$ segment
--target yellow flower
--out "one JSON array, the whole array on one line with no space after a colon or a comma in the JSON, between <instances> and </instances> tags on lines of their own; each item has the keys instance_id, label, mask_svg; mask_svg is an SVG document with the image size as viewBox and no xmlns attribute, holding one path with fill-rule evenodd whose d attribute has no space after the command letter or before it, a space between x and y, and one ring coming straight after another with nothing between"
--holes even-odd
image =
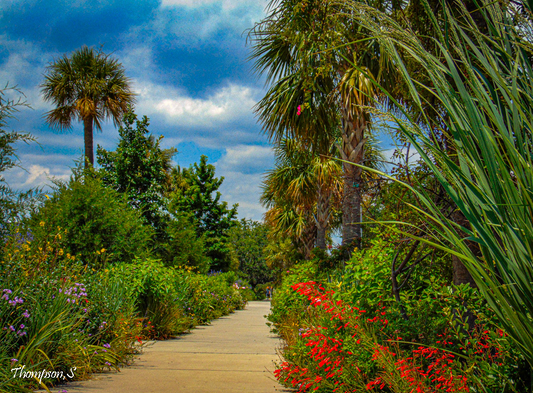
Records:
<instances>
[{"instance_id":1,"label":"yellow flower","mask_svg":"<svg viewBox=\"0 0 533 393\"><path fill-rule=\"evenodd\" d=\"M44 227L45 223L44 221L41 221L39 225L42 227Z\"/></svg>"},{"instance_id":2,"label":"yellow flower","mask_svg":"<svg viewBox=\"0 0 533 393\"><path fill-rule=\"evenodd\" d=\"M106 251L105 247L104 249L103 247L100 252L103 253L107 252Z\"/></svg>"},{"instance_id":3,"label":"yellow flower","mask_svg":"<svg viewBox=\"0 0 533 393\"><path fill-rule=\"evenodd\" d=\"M99 255L100 255L100 251L96 251L96 254Z\"/></svg>"},{"instance_id":4,"label":"yellow flower","mask_svg":"<svg viewBox=\"0 0 533 393\"><path fill-rule=\"evenodd\" d=\"M64 252L63 249L60 249L58 253L61 257L62 256Z\"/></svg>"}]
</instances>

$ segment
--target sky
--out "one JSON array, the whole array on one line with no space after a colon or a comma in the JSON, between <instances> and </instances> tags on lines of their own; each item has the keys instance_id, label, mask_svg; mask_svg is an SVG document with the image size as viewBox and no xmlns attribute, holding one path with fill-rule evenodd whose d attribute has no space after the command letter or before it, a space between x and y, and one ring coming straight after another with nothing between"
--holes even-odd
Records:
<instances>
[{"instance_id":1,"label":"sky","mask_svg":"<svg viewBox=\"0 0 533 393\"><path fill-rule=\"evenodd\" d=\"M80 0L0 0L0 86L18 86L31 108L22 108L8 125L11 130L30 132L39 143L17 145L19 158L25 170L15 168L4 175L12 189L21 190L49 184L51 178L68 179L75 161L83 155L83 125L74 121L72 131L60 133L49 128L42 116L53 107L41 98L40 88L46 68L51 62L85 45L103 50L122 63L137 95L135 111L139 117L146 115L150 120L150 132L156 136L163 135L162 148L175 147L179 152L174 158L175 164L185 167L199 161L202 154L207 155L210 163L216 166L216 175L226 178L221 188L222 198L230 204L239 203L239 217L260 220L265 210L259 203L260 185L264 172L274 166L273 152L254 115L252 108L265 92L264 82L251 72L253 64L247 60L250 50L246 43L246 31L265 16L266 0L141 0L132 1ZM118 132L112 122L106 122L101 133L95 133L94 143L108 150L115 150L118 140Z\"/></svg>"}]
</instances>

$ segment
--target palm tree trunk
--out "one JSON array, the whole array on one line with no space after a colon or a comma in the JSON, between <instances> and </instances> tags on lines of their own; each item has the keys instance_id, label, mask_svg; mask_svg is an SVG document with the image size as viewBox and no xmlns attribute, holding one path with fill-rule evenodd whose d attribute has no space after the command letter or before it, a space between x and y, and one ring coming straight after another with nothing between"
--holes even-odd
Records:
<instances>
[{"instance_id":1,"label":"palm tree trunk","mask_svg":"<svg viewBox=\"0 0 533 393\"><path fill-rule=\"evenodd\" d=\"M316 215L315 220L317 227L317 231L316 246L324 251L326 248L326 233L329 221L330 215L330 208L331 192L326 190L323 184L319 184L317 194L317 211Z\"/></svg>"},{"instance_id":2,"label":"palm tree trunk","mask_svg":"<svg viewBox=\"0 0 533 393\"><path fill-rule=\"evenodd\" d=\"M311 253L314 247L316 240L317 232L317 228L315 223L309 213L308 219L309 218L307 222L309 223L304 229L302 234L300 235L300 239L302 246L301 250L303 254L305 259L308 260L311 258Z\"/></svg>"},{"instance_id":3,"label":"palm tree trunk","mask_svg":"<svg viewBox=\"0 0 533 393\"><path fill-rule=\"evenodd\" d=\"M84 124L84 133L85 155L85 165L86 169L89 165L94 165L93 132L93 118L86 118L83 120Z\"/></svg>"},{"instance_id":4,"label":"palm tree trunk","mask_svg":"<svg viewBox=\"0 0 533 393\"><path fill-rule=\"evenodd\" d=\"M362 204L362 169L349 163L361 164L364 158L364 146L367 139L363 136L368 125L364 114L357 111L353 111L346 108L342 108L342 121L343 129L341 155L343 159L348 162L343 164L344 176L344 190L342 212L343 210L342 227L342 245L346 251L346 257L349 258L350 254L349 250L353 247L361 247L362 230L360 222L362 221L361 202Z\"/></svg>"}]
</instances>

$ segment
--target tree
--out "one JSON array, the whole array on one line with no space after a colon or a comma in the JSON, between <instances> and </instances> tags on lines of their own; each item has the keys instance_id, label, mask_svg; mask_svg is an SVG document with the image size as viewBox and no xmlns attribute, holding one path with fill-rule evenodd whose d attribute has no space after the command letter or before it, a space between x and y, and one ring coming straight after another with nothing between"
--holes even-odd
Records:
<instances>
[{"instance_id":1,"label":"tree","mask_svg":"<svg viewBox=\"0 0 533 393\"><path fill-rule=\"evenodd\" d=\"M101 168L99 172L104 183L117 191L126 194L130 205L141 212L147 224L151 225L157 232L160 237L164 230L164 212L162 208L165 204L163 195L170 177L171 161L172 156L176 153L176 149L160 149L160 143L162 136L156 139L153 135L149 135L149 120L145 115L142 120L137 120L137 116L129 110L124 116L123 125L119 129L120 139L116 151L110 152L98 146L97 151L97 160Z\"/></svg>"},{"instance_id":2,"label":"tree","mask_svg":"<svg viewBox=\"0 0 533 393\"><path fill-rule=\"evenodd\" d=\"M239 260L239 270L246 275L246 279L254 286L272 281L273 276L273 272L267 265L264 250L268 243L267 235L269 231L264 223L251 220L242 219L230 230L230 241L236 251L237 257Z\"/></svg>"},{"instance_id":3,"label":"tree","mask_svg":"<svg viewBox=\"0 0 533 393\"><path fill-rule=\"evenodd\" d=\"M153 234L153 230L148 226L144 225L141 214L128 205L126 195L117 192L103 185L100 179L86 172L75 170L68 183L57 182L55 191L52 197L46 200L43 206L36 212L32 216L29 224L35 239L43 239L59 227L66 232L59 238L61 246L69 253L78 257L84 264L88 264L92 267L103 267L98 256L104 248L103 258L108 262L132 262L134 258L148 255L148 244Z\"/></svg>"},{"instance_id":4,"label":"tree","mask_svg":"<svg viewBox=\"0 0 533 393\"><path fill-rule=\"evenodd\" d=\"M333 203L341 188L341 167L338 161L329 157L318 154L294 139L284 139L275 147L276 161L276 167L268 172L263 184L262 203L271 209L266 216L274 231L283 232L287 235L295 236L302 247L301 251L308 258L314 246L326 249L326 233L331 223L330 219Z\"/></svg>"},{"instance_id":5,"label":"tree","mask_svg":"<svg viewBox=\"0 0 533 393\"><path fill-rule=\"evenodd\" d=\"M251 31L250 36L254 45L252 56L256 61L255 69L261 74L266 73L268 82L274 81L273 85L259 106L260 118L268 134L276 140L292 135L305 140L325 131L324 126L331 126L332 115L324 115L327 111L318 109L334 105L341 121L342 141L339 150L344 162L343 230L343 245L348 247L354 243L360 245L361 235L362 169L354 164L362 164L365 159L366 134L370 128L370 115L367 107L373 104L376 93L376 82L389 74L383 71L384 58L374 43L343 14L343 8L337 2L323 1L271 0L269 7L271 13ZM302 121L297 118L303 106L308 121Z\"/></svg>"},{"instance_id":6,"label":"tree","mask_svg":"<svg viewBox=\"0 0 533 393\"><path fill-rule=\"evenodd\" d=\"M44 99L54 104L56 108L46 113L46 122L51 126L59 130L70 129L72 121L75 117L84 124L84 137L86 164L94 165L93 138L93 129L102 130L102 121L111 118L117 126L123 116L134 102L134 95L130 87L130 80L126 77L124 68L118 61L99 51L84 46L72 53L71 57L65 55L48 66L45 76L45 81L41 86Z\"/></svg>"},{"instance_id":7,"label":"tree","mask_svg":"<svg viewBox=\"0 0 533 393\"><path fill-rule=\"evenodd\" d=\"M235 253L229 240L229 230L236 224L237 208L237 203L230 210L226 202L220 202L221 194L218 190L225 178L215 178L215 169L213 165L207 164L207 156L202 155L199 165L196 163L188 169L183 169L179 177L185 185L173 192L170 197L170 208L185 213L191 213L191 220L195 223L198 236L204 235L208 255L212 261L211 269L229 271L236 261Z\"/></svg>"}]
</instances>

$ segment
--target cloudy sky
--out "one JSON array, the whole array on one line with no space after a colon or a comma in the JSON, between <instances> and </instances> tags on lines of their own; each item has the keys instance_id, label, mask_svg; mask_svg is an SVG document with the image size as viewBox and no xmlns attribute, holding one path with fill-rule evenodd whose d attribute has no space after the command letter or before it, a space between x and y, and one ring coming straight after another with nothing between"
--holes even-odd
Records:
<instances>
[{"instance_id":1,"label":"cloudy sky","mask_svg":"<svg viewBox=\"0 0 533 393\"><path fill-rule=\"evenodd\" d=\"M84 45L98 48L118 59L124 66L137 94L136 114L150 117L150 132L164 136L163 147L177 147L179 152L175 157L175 163L185 167L199 160L201 154L207 155L225 181L222 187L223 199L232 204L239 203L239 216L260 220L264 210L258 203L259 189L262 173L273 166L272 151L253 115L252 108L264 92L264 83L251 73L252 64L246 60L250 51L246 44L246 31L264 16L265 0L116 0L0 0L0 85L18 86L32 109L22 109L9 125L12 130L31 132L40 144L20 145L18 152L25 171L14 169L5 175L12 188L20 190L49 183L50 177L68 178L73 163L83 155L83 127L74 122L72 132L58 133L47 127L42 115L53 107L41 99L39 86L42 82L46 66L64 54L68 54ZM119 135L112 123L106 123L102 133L95 133L95 143L114 151Z\"/></svg>"}]
</instances>

